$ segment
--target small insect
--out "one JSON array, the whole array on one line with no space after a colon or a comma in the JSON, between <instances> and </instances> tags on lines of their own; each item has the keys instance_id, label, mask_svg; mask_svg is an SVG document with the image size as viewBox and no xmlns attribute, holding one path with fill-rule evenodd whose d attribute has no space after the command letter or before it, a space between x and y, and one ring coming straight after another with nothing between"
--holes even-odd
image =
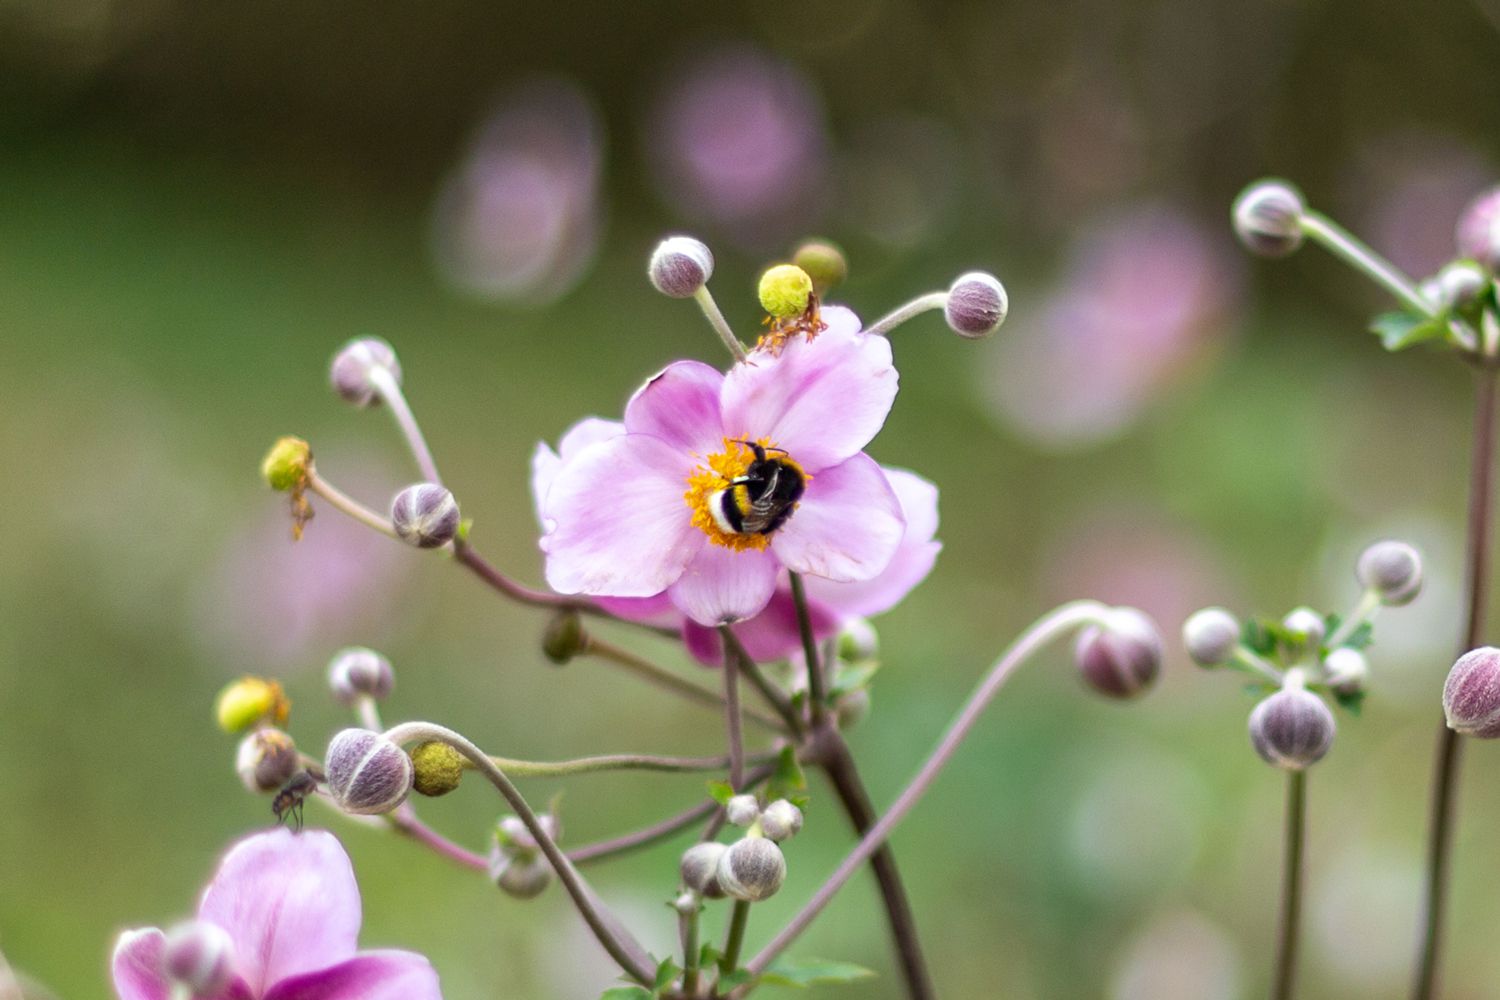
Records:
<instances>
[{"instance_id":1,"label":"small insect","mask_svg":"<svg viewBox=\"0 0 1500 1000\"><path fill-rule=\"evenodd\" d=\"M727 534L770 534L783 524L790 515L805 489L806 475L789 458L770 456L762 445L746 441L739 441L752 450L755 457L743 474L737 477L710 498L708 508L718 527Z\"/></svg>"},{"instance_id":2,"label":"small insect","mask_svg":"<svg viewBox=\"0 0 1500 1000\"><path fill-rule=\"evenodd\" d=\"M303 805L306 799L316 791L318 780L309 770L303 770L296 773L278 792L272 802L272 810L279 824L290 820L294 830L299 831L303 828Z\"/></svg>"}]
</instances>

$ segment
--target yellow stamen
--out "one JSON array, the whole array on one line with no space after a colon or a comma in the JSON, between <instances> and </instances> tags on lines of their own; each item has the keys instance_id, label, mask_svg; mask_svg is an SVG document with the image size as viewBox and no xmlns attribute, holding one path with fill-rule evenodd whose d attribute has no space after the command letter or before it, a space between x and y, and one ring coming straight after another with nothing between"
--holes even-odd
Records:
<instances>
[{"instance_id":1,"label":"yellow stamen","mask_svg":"<svg viewBox=\"0 0 1500 1000\"><path fill-rule=\"evenodd\" d=\"M754 451L742 441L724 438L722 451L706 456L701 464L689 474L684 499L693 512L691 524L706 534L711 542L735 551L763 550L770 544L770 536L765 534L725 532L719 525L710 509L710 503L720 491L729 488L733 480L745 474L755 459ZM770 452L775 450L769 439L761 438L754 442ZM796 466L784 456L778 455L782 460Z\"/></svg>"}]
</instances>

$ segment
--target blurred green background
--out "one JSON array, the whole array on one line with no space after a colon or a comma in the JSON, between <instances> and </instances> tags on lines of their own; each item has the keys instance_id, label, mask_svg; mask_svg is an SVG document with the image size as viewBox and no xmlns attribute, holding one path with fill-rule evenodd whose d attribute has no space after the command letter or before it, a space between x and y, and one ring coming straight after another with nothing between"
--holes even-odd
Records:
<instances>
[{"instance_id":1,"label":"blurred green background","mask_svg":"<svg viewBox=\"0 0 1500 1000\"><path fill-rule=\"evenodd\" d=\"M1469 383L1462 366L1422 352L1388 357L1361 327L1380 297L1315 250L1273 264L1245 260L1226 225L1230 199L1247 180L1275 171L1420 275L1446 259L1457 212L1494 177L1500 120L1500 8L1491 3L1238 2L763 2L741 11L721 4L190 4L175 0L13 0L0 6L0 450L22 503L0 541L0 945L17 970L64 998L109 997L107 957L118 929L186 916L225 844L270 822L267 802L242 792L209 705L226 679L250 671L282 677L295 701L291 731L313 753L347 719L323 692L327 656L348 642L381 648L398 668L387 716L447 722L498 754L539 758L608 751L713 752L721 740L712 715L659 698L590 661L553 670L537 650L542 616L501 603L458 569L321 514L293 549L281 503L256 478L261 453L281 433L310 438L324 473L378 507L415 475L385 414L349 410L325 388L326 359L350 335L380 334L398 347L410 396L483 551L526 580L541 577L526 477L530 449L589 412L613 416L639 381L676 356L724 360L692 306L654 295L641 271L661 233L690 230L716 249L718 299L742 332L755 325L754 275L809 233L841 241L854 271L838 298L871 318L973 266L995 270L1011 291L1012 320L991 342L962 343L928 315L893 336L903 391L873 454L940 483L945 551L930 581L879 623L885 653L871 717L850 735L879 803L890 801L992 656L1053 602L1088 595L1156 613L1173 648L1158 690L1126 707L1089 697L1059 649L1019 676L895 843L945 997L1226 999L1261 994L1269 967L1282 781L1249 750L1240 684L1188 666L1175 640L1183 616L1206 603L1277 615L1302 602L1338 611L1354 600L1353 558L1363 543L1393 533L1420 543L1431 567L1424 598L1377 623L1374 693L1312 777L1305 995L1401 997L1414 940L1429 752L1456 625ZM366 896L364 943L425 951L452 999L595 997L610 972L558 891L522 904L406 843L308 808L345 838ZM1474 744L1465 771L1446 997L1494 996L1500 758ZM695 801L698 779L582 777L566 786L567 840L578 843L650 821ZM859 879L795 951L865 963L882 975L842 995L898 997L873 886ZM601 892L669 947L676 844L594 871ZM755 914L752 946L806 898L850 842L820 785L783 894ZM453 837L480 848L497 802L469 785L423 812ZM631 636L629 642L691 673L677 649Z\"/></svg>"}]
</instances>

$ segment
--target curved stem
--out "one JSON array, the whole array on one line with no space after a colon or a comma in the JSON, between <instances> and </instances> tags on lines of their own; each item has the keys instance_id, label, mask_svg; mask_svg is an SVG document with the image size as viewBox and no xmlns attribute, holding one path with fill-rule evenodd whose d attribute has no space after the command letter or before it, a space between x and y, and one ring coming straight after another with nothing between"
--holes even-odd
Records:
<instances>
[{"instance_id":1,"label":"curved stem","mask_svg":"<svg viewBox=\"0 0 1500 1000\"><path fill-rule=\"evenodd\" d=\"M638 754L614 754L593 756L555 762L542 762L510 759L492 755L488 757L494 765L517 777L559 777L612 771L633 770L674 773L719 772L734 766L730 756L687 757ZM778 756L775 751L768 751L751 755L750 760L758 764L773 760Z\"/></svg>"},{"instance_id":2,"label":"curved stem","mask_svg":"<svg viewBox=\"0 0 1500 1000\"><path fill-rule=\"evenodd\" d=\"M488 778L522 821L548 860L588 926L603 947L628 975L642 984L652 984L656 965L641 944L615 919L562 852L519 791L500 768L479 748L459 733L431 723L407 722L388 730L384 735L398 745L414 742L441 741L457 750Z\"/></svg>"},{"instance_id":3,"label":"curved stem","mask_svg":"<svg viewBox=\"0 0 1500 1000\"><path fill-rule=\"evenodd\" d=\"M1331 219L1317 212L1308 210L1299 218L1303 232L1347 264L1369 277L1409 308L1424 316L1435 317L1437 313L1433 306L1423 297L1413 281L1392 263Z\"/></svg>"},{"instance_id":4,"label":"curved stem","mask_svg":"<svg viewBox=\"0 0 1500 1000\"><path fill-rule=\"evenodd\" d=\"M915 777L799 913L747 966L751 973L758 976L806 929L857 871L874 854L931 786L1011 673L1047 643L1086 624L1097 622L1108 608L1099 602L1084 600L1064 604L1045 615L1026 630L994 664L957 715Z\"/></svg>"},{"instance_id":5,"label":"curved stem","mask_svg":"<svg viewBox=\"0 0 1500 1000\"><path fill-rule=\"evenodd\" d=\"M717 335L738 363L747 360L747 350L732 330L705 283L694 293L694 298Z\"/></svg>"},{"instance_id":6,"label":"curved stem","mask_svg":"<svg viewBox=\"0 0 1500 1000\"><path fill-rule=\"evenodd\" d=\"M399 808L385 817L392 829L432 850L439 855L465 867L482 872L488 872L488 863L485 858L443 837L420 820L410 803L404 803Z\"/></svg>"},{"instance_id":7,"label":"curved stem","mask_svg":"<svg viewBox=\"0 0 1500 1000\"><path fill-rule=\"evenodd\" d=\"M341 512L393 539L400 540L389 518L377 513L341 491L319 475L314 467L309 466L307 473L307 488Z\"/></svg>"},{"instance_id":8,"label":"curved stem","mask_svg":"<svg viewBox=\"0 0 1500 1000\"><path fill-rule=\"evenodd\" d=\"M719 710L726 706L724 695L688 681L650 661L605 641L589 636L582 653L597 656L636 675L661 688L700 704ZM744 709L743 716L763 727L778 733L784 731L777 719L751 709Z\"/></svg>"},{"instance_id":9,"label":"curved stem","mask_svg":"<svg viewBox=\"0 0 1500 1000\"><path fill-rule=\"evenodd\" d=\"M817 650L803 584L800 574L789 573L790 584L797 615L799 631L807 668L809 702L813 729L819 728L825 716L825 681L822 662Z\"/></svg>"},{"instance_id":10,"label":"curved stem","mask_svg":"<svg viewBox=\"0 0 1500 1000\"><path fill-rule=\"evenodd\" d=\"M928 311L944 308L947 303L948 295L947 291L939 291L920 296L903 305L865 328L864 332L870 334L887 334L914 317Z\"/></svg>"},{"instance_id":11,"label":"curved stem","mask_svg":"<svg viewBox=\"0 0 1500 1000\"><path fill-rule=\"evenodd\" d=\"M1292 1000L1300 923L1305 827L1306 771L1298 770L1288 773L1285 818L1285 847L1280 919L1271 996L1273 1000Z\"/></svg>"},{"instance_id":12,"label":"curved stem","mask_svg":"<svg viewBox=\"0 0 1500 1000\"><path fill-rule=\"evenodd\" d=\"M437 484L442 483L430 450L400 385L390 371L380 366L374 366L370 369L369 376L383 400L390 409L421 473L427 481Z\"/></svg>"},{"instance_id":13,"label":"curved stem","mask_svg":"<svg viewBox=\"0 0 1500 1000\"><path fill-rule=\"evenodd\" d=\"M1325 645L1330 649L1338 646L1351 637L1362 625L1371 620L1381 607L1380 594L1372 588L1364 592L1355 606L1341 622L1338 628L1325 641Z\"/></svg>"}]
</instances>

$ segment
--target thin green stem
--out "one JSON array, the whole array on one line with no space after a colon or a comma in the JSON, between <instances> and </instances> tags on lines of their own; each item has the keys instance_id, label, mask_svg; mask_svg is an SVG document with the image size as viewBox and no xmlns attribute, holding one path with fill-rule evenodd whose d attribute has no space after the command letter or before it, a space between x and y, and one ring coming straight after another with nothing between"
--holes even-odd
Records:
<instances>
[{"instance_id":1,"label":"thin green stem","mask_svg":"<svg viewBox=\"0 0 1500 1000\"><path fill-rule=\"evenodd\" d=\"M389 518L377 513L341 491L319 475L315 468L309 467L307 471L307 488L341 512L393 539L400 539Z\"/></svg>"},{"instance_id":2,"label":"thin green stem","mask_svg":"<svg viewBox=\"0 0 1500 1000\"><path fill-rule=\"evenodd\" d=\"M1300 924L1305 833L1306 771L1296 770L1288 773L1285 815L1285 843L1280 917L1271 995L1272 1000L1290 1000L1293 996Z\"/></svg>"},{"instance_id":3,"label":"thin green stem","mask_svg":"<svg viewBox=\"0 0 1500 1000\"><path fill-rule=\"evenodd\" d=\"M764 699L776 711L794 738L800 740L803 733L802 722L790 700L780 688L770 680L749 655L729 626L725 626L722 630L725 657L737 656L741 674L748 679Z\"/></svg>"},{"instance_id":4,"label":"thin green stem","mask_svg":"<svg viewBox=\"0 0 1500 1000\"><path fill-rule=\"evenodd\" d=\"M491 755L490 759L496 766L517 777L530 778L561 777L606 772L633 770L672 773L720 772L733 765L729 755L698 757L666 756L638 754L617 754L586 757L554 762L516 760ZM757 752L739 761L742 768L746 758L753 764L766 763L778 757L775 751Z\"/></svg>"},{"instance_id":5,"label":"thin green stem","mask_svg":"<svg viewBox=\"0 0 1500 1000\"><path fill-rule=\"evenodd\" d=\"M700 955L699 931L702 908L701 904L689 912L680 914L679 928L683 955L683 994L687 997L694 997L698 992Z\"/></svg>"},{"instance_id":6,"label":"thin green stem","mask_svg":"<svg viewBox=\"0 0 1500 1000\"><path fill-rule=\"evenodd\" d=\"M695 292L694 298L717 335L737 362L745 361L748 355L745 347L734 333L705 283Z\"/></svg>"},{"instance_id":7,"label":"thin green stem","mask_svg":"<svg viewBox=\"0 0 1500 1000\"><path fill-rule=\"evenodd\" d=\"M1331 219L1317 212L1309 210L1301 214L1300 221L1303 232L1347 264L1369 277L1412 310L1424 316L1435 317L1437 312L1433 305L1421 294L1414 281L1388 260Z\"/></svg>"},{"instance_id":8,"label":"thin green stem","mask_svg":"<svg viewBox=\"0 0 1500 1000\"><path fill-rule=\"evenodd\" d=\"M802 643L808 678L808 691L812 725L815 730L821 726L826 712L826 696L822 662L817 649L803 583L800 574L789 573L790 585L796 611L800 636Z\"/></svg>"},{"instance_id":9,"label":"thin green stem","mask_svg":"<svg viewBox=\"0 0 1500 1000\"><path fill-rule=\"evenodd\" d=\"M390 409L421 473L429 483L442 484L432 455L420 427L399 383L389 370L381 366L373 366L368 373L381 398Z\"/></svg>"},{"instance_id":10,"label":"thin green stem","mask_svg":"<svg viewBox=\"0 0 1500 1000\"><path fill-rule=\"evenodd\" d=\"M1239 645L1230 656L1232 661L1249 668L1279 686L1283 680L1282 672L1276 667L1244 645Z\"/></svg>"},{"instance_id":11,"label":"thin green stem","mask_svg":"<svg viewBox=\"0 0 1500 1000\"><path fill-rule=\"evenodd\" d=\"M872 324L865 327L864 333L886 335L914 317L931 310L945 308L949 294L945 291L937 291L920 296L901 306Z\"/></svg>"},{"instance_id":12,"label":"thin green stem","mask_svg":"<svg viewBox=\"0 0 1500 1000\"><path fill-rule=\"evenodd\" d=\"M1372 619L1382 605L1378 591L1372 588L1364 591L1356 605L1340 623L1339 627L1325 640L1325 645L1331 649L1340 645L1352 636L1363 625Z\"/></svg>"},{"instance_id":13,"label":"thin green stem","mask_svg":"<svg viewBox=\"0 0 1500 1000\"><path fill-rule=\"evenodd\" d=\"M731 918L719 964L721 977L731 975L738 967L749 917L751 905L748 901L736 900L733 906Z\"/></svg>"},{"instance_id":14,"label":"thin green stem","mask_svg":"<svg viewBox=\"0 0 1500 1000\"><path fill-rule=\"evenodd\" d=\"M698 704L721 710L726 706L724 695L686 680L652 662L613 644L590 635L582 652L586 655L593 655L622 668L664 690L669 691ZM742 714L746 718L765 728L779 733L784 731L782 723L774 718L751 709L745 709Z\"/></svg>"}]
</instances>

